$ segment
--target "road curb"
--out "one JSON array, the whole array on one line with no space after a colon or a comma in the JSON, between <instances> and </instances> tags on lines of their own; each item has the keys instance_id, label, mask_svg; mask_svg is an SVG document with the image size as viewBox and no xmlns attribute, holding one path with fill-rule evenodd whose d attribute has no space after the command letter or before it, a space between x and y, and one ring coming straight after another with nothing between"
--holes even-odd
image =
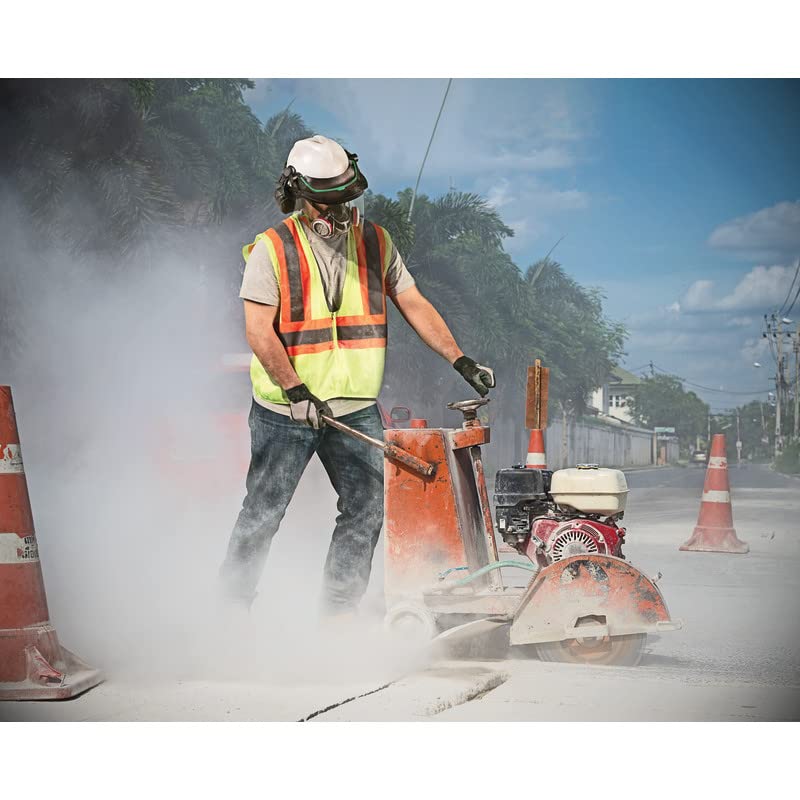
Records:
<instances>
[{"instance_id":1,"label":"road curb","mask_svg":"<svg viewBox=\"0 0 800 800\"><path fill-rule=\"evenodd\" d=\"M644 472L652 472L672 468L679 468L677 465L669 464L667 465L655 465L645 466L623 467L619 468L623 473Z\"/></svg>"}]
</instances>

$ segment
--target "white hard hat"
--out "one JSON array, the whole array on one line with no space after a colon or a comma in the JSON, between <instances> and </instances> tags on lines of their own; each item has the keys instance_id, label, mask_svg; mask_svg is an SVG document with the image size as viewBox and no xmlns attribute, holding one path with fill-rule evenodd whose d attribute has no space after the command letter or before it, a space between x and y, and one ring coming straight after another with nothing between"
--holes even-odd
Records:
<instances>
[{"instance_id":1,"label":"white hard hat","mask_svg":"<svg viewBox=\"0 0 800 800\"><path fill-rule=\"evenodd\" d=\"M357 155L348 152L339 143L320 135L296 141L289 154L284 171L280 177L275 192L276 202L283 212L287 213L294 208L296 198L303 198L312 202L333 205L351 202L364 193L369 184L359 168Z\"/></svg>"},{"instance_id":2,"label":"white hard hat","mask_svg":"<svg viewBox=\"0 0 800 800\"><path fill-rule=\"evenodd\" d=\"M349 168L349 159L347 153L339 143L321 135L315 136L297 141L291 149L286 163L302 175L310 178L323 179L335 178L343 174Z\"/></svg>"}]
</instances>

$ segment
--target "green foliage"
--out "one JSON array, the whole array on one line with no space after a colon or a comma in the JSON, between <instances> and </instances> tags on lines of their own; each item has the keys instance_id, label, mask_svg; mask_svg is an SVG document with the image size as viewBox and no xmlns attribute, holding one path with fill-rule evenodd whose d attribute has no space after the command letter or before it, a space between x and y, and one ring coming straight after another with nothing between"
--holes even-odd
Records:
<instances>
[{"instance_id":1,"label":"green foliage","mask_svg":"<svg viewBox=\"0 0 800 800\"><path fill-rule=\"evenodd\" d=\"M565 273L560 264L551 260L543 260L530 266L526 272L525 280L531 287L536 314L531 316L531 333L542 345L543 360L551 367L551 383L555 386L554 399L560 403L568 415L579 415L585 411L587 396L594 388L603 384L612 368L623 355L623 346L627 334L624 325L607 320L603 314L602 303L603 297L599 290L583 287Z\"/></svg>"},{"instance_id":2,"label":"green foliage","mask_svg":"<svg viewBox=\"0 0 800 800\"><path fill-rule=\"evenodd\" d=\"M631 399L630 409L635 422L646 427L675 427L682 449L687 450L694 442L697 436L706 436L709 407L693 392L684 390L681 380L673 375L660 375L644 378L636 388Z\"/></svg>"},{"instance_id":3,"label":"green foliage","mask_svg":"<svg viewBox=\"0 0 800 800\"><path fill-rule=\"evenodd\" d=\"M68 80L6 81L0 93L0 109L4 110L0 172L18 192L44 240L81 252L132 254L168 230L205 229L234 219L239 227L237 240L251 235L256 228L264 229L280 217L271 195L292 141L310 134L298 116L281 113L262 126L243 99L242 91L254 84L245 79L147 79L113 80Z\"/></svg>"},{"instance_id":4,"label":"green foliage","mask_svg":"<svg viewBox=\"0 0 800 800\"><path fill-rule=\"evenodd\" d=\"M781 454L775 460L775 469L780 472L787 474L800 474L800 440L786 444Z\"/></svg>"},{"instance_id":5,"label":"green foliage","mask_svg":"<svg viewBox=\"0 0 800 800\"><path fill-rule=\"evenodd\" d=\"M741 436L743 458L758 461L771 461L774 454L774 432L775 422L774 409L767 403L756 401L752 401L729 413L730 431L736 432L737 428L736 416L738 411L739 419L739 432ZM733 460L736 456L735 445L736 435L727 437L729 459Z\"/></svg>"},{"instance_id":6,"label":"green foliage","mask_svg":"<svg viewBox=\"0 0 800 800\"><path fill-rule=\"evenodd\" d=\"M371 193L367 199L367 216L388 229L421 289L445 318L464 351L496 369L499 383L508 390L494 400L505 412L519 416L519 408L510 408L511 398L523 397L527 366L538 356L551 368L551 401L562 404L568 415L582 412L589 392L602 383L621 355L626 333L624 327L603 318L602 298L598 291L579 286L554 260L532 265L523 275L503 248L503 240L514 233L487 202L475 194L451 192L435 200L421 194L415 201L413 223L407 219L411 190L405 190L394 200ZM431 401L453 390L463 392L457 377L445 376L430 383L421 376L441 373L434 357L407 326L397 324L398 316L390 318L391 341L387 373L403 375L403 395Z\"/></svg>"},{"instance_id":7,"label":"green foliage","mask_svg":"<svg viewBox=\"0 0 800 800\"><path fill-rule=\"evenodd\" d=\"M9 80L0 85L0 177L17 193L41 247L49 245L97 257L110 267L145 269L148 253L170 241L185 254L227 273L231 285L239 279L241 245L282 218L271 195L292 143L313 133L288 106L262 125L243 100L243 91L253 84L245 79L92 79L88 80ZM502 246L513 233L490 204L474 193L451 192L434 199L420 194L415 201L413 221L407 220L412 191L406 188L394 199L367 192L367 215L387 228L422 290L440 310L467 354L494 367L504 392L496 394L493 407L519 418L527 365L539 356L551 369L551 397L568 413L580 413L590 391L602 382L622 353L625 328L603 318L601 294L576 284L555 261L538 262L522 273ZM390 307L391 346L388 351L387 380L403 382L401 396L437 402L466 393L462 379L442 364Z\"/></svg>"}]
</instances>

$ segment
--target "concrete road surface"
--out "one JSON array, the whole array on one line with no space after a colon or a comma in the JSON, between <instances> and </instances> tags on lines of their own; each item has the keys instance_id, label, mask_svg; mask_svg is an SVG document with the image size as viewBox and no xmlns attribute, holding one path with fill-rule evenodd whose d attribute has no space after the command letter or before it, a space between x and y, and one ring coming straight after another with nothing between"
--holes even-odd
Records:
<instances>
[{"instance_id":1,"label":"concrete road surface","mask_svg":"<svg viewBox=\"0 0 800 800\"><path fill-rule=\"evenodd\" d=\"M263 602L248 621L208 625L208 614L199 614L204 627L216 630L215 638L197 638L182 608L174 621L167 614L154 625L134 607L124 636L108 624L93 627L95 639L73 644L84 628L69 629L69 618L56 624L71 648L88 655L104 641L120 651L118 663L106 655L107 683L72 701L57 703L0 703L0 720L223 720L234 719L297 720L313 715L314 720L797 720L800 710L800 480L776 475L763 465L730 468L736 530L751 547L747 555L691 553L678 551L695 526L705 470L702 466L630 471L626 553L630 561L648 574L663 573L659 583L673 617L684 619L684 630L649 638L646 656L637 668L589 667L544 663L512 654L498 661L426 661L420 653L401 652L376 628L322 635L310 625L298 632L290 608L281 605L289 587L278 584L288 559L278 550L270 560L275 570L262 583ZM298 505L288 524L302 526L304 514L320 514L331 498L321 494L313 507ZM371 598L380 591L381 556L377 557ZM297 538L296 545L308 559L309 542ZM328 536L320 523L320 549ZM57 582L54 594L57 608L62 603Z\"/></svg>"},{"instance_id":2,"label":"concrete road surface","mask_svg":"<svg viewBox=\"0 0 800 800\"><path fill-rule=\"evenodd\" d=\"M763 465L730 468L735 524L739 537L750 544L750 553L741 555L682 552L677 549L690 536L697 517L705 472L703 467L650 469L628 473L631 493L625 520L628 530L626 553L631 562L649 574L663 573L659 584L673 616L684 620L683 630L649 638L643 664L634 668L561 665L516 658L449 666L452 671L473 669L472 692L453 692L449 706L441 670L406 677L399 686L325 714L318 719L356 719L517 720L798 720L800 710L800 480L775 474ZM438 695L440 709L431 718L431 695ZM398 703L390 702L394 690Z\"/></svg>"}]
</instances>

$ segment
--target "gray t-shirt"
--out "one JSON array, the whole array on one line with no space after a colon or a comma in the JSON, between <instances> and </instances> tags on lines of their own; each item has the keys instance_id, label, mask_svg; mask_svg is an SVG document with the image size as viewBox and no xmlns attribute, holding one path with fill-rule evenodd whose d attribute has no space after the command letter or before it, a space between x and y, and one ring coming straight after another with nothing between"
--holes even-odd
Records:
<instances>
[{"instance_id":1,"label":"gray t-shirt","mask_svg":"<svg viewBox=\"0 0 800 800\"><path fill-rule=\"evenodd\" d=\"M318 236L305 225L304 230L319 268L327 302L331 309L336 309L340 306L346 270L347 236L341 236L325 239ZM240 298L272 306L280 306L280 286L275 274L266 244L261 239L255 246L248 257L239 294ZM387 294L394 296L414 286L415 280L406 267L393 242L385 282ZM341 416L372 405L374 401L339 399L329 403L334 416ZM254 395L255 401L272 411L289 415L288 405L268 402Z\"/></svg>"}]
</instances>

